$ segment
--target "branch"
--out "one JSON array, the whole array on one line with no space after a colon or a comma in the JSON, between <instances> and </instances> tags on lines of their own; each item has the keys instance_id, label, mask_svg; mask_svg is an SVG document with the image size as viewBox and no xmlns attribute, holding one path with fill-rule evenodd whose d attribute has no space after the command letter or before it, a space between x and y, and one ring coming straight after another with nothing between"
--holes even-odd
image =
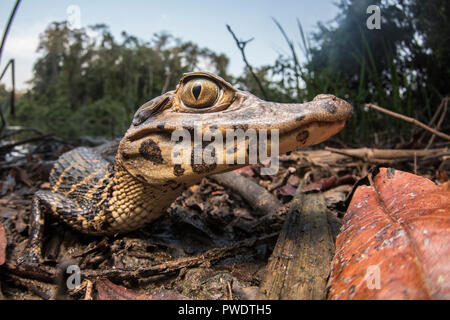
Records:
<instances>
[{"instance_id":1,"label":"branch","mask_svg":"<svg viewBox=\"0 0 450 320\"><path fill-rule=\"evenodd\" d=\"M0 47L0 63L3 50L6 40L7 36L13 20L16 13L21 0L17 0L12 12L11 13L8 21L7 26L3 34L2 41Z\"/></svg>"},{"instance_id":2,"label":"branch","mask_svg":"<svg viewBox=\"0 0 450 320\"><path fill-rule=\"evenodd\" d=\"M15 115L15 59L10 59L6 66L5 67L1 75L0 76L0 81L1 81L5 74L9 66L11 66L11 77L12 89L10 99L10 111L12 116L14 117ZM7 123L5 122L4 122L5 124Z\"/></svg>"},{"instance_id":3,"label":"branch","mask_svg":"<svg viewBox=\"0 0 450 320\"><path fill-rule=\"evenodd\" d=\"M413 124L423 128L424 129L442 138L450 141L450 136L434 129L413 118L408 117L394 112L372 104L365 104L365 106L376 110L402 120Z\"/></svg>"},{"instance_id":4,"label":"branch","mask_svg":"<svg viewBox=\"0 0 450 320\"><path fill-rule=\"evenodd\" d=\"M236 43L236 44L241 52L243 60L246 65L246 66L250 72L257 83L265 99L267 100L267 95L259 79L254 72L252 67L247 60L245 53L245 47L248 43L254 39L254 38L244 41L238 39L234 33L229 25L226 25L227 28L229 32L230 32Z\"/></svg>"}]
</instances>

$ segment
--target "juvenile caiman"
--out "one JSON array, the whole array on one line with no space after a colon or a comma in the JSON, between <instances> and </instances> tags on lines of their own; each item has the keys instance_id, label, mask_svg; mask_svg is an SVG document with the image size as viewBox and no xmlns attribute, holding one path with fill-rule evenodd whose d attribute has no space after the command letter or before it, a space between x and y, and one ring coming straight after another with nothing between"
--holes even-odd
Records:
<instances>
[{"instance_id":1,"label":"juvenile caiman","mask_svg":"<svg viewBox=\"0 0 450 320\"><path fill-rule=\"evenodd\" d=\"M173 131L179 129L194 130L194 124L201 121L203 130L220 130L225 138L227 129L279 130L279 152L284 153L322 142L341 130L352 113L352 107L346 102L331 95L319 95L311 102L300 104L285 104L264 101L249 93L236 89L219 77L209 73L196 72L184 74L176 89L153 99L141 106L135 114L131 125L121 140L113 165L93 149L84 147L77 148L62 155L55 164L50 174L50 191L38 191L32 201L30 235L25 251L19 261L30 264L39 263L41 255L41 243L44 227L45 217L56 217L77 231L94 235L108 235L128 232L139 228L163 215L168 207L188 186L199 182L202 178L211 174L233 170L243 165L222 163L212 164L174 163L171 153L176 143L170 138Z\"/></svg>"}]
</instances>

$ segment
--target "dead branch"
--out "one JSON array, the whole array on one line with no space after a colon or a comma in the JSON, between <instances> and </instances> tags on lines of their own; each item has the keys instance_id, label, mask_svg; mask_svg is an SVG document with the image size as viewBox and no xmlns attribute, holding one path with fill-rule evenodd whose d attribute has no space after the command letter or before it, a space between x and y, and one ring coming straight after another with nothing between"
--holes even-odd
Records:
<instances>
[{"instance_id":1,"label":"dead branch","mask_svg":"<svg viewBox=\"0 0 450 320\"><path fill-rule=\"evenodd\" d=\"M303 189L304 181L299 188L292 202L277 243L267 266L265 277L260 287L260 298L267 299L290 299L301 300L326 299L326 287L335 248L335 235L333 231L337 229L331 225L338 223L337 218L333 219L328 211L323 194L319 193L304 194L300 191Z\"/></svg>"},{"instance_id":2,"label":"dead branch","mask_svg":"<svg viewBox=\"0 0 450 320\"><path fill-rule=\"evenodd\" d=\"M431 120L429 121L427 125L430 127L434 124L438 117L444 107L444 104L446 100L450 99L450 98L445 98L443 99L442 99L440 104L433 116ZM418 140L416 141L420 144L421 144L426 135L426 131L424 131L420 136Z\"/></svg>"},{"instance_id":3,"label":"dead branch","mask_svg":"<svg viewBox=\"0 0 450 320\"><path fill-rule=\"evenodd\" d=\"M140 279L155 275L169 274L180 270L184 268L195 267L202 265L209 265L213 263L239 254L260 244L266 243L275 239L278 233L273 233L256 238L255 237L237 242L229 246L209 250L199 255L191 257L184 257L148 267L142 267L135 269L119 269L97 270L86 269L81 271L81 276L90 279L98 277L104 277L109 279L122 280ZM34 279L46 283L56 283L58 279L58 274L59 270L57 268L41 265L33 267L25 265L18 265L8 262L2 268L2 273L12 274L24 278Z\"/></svg>"},{"instance_id":4,"label":"dead branch","mask_svg":"<svg viewBox=\"0 0 450 320\"><path fill-rule=\"evenodd\" d=\"M9 150L17 146L45 139L53 136L50 134L45 134L47 135L43 135L35 137L34 137L17 142L1 146L0 147L0 152L8 151Z\"/></svg>"},{"instance_id":5,"label":"dead branch","mask_svg":"<svg viewBox=\"0 0 450 320\"><path fill-rule=\"evenodd\" d=\"M445 100L444 98L442 102L443 108L443 112L442 110L441 116L436 126L436 130L440 130L442 124L444 120L447 113L448 102L449 100L447 97ZM430 139L426 147L426 149L430 148L434 140L436 135L434 134L433 134Z\"/></svg>"},{"instance_id":6,"label":"dead branch","mask_svg":"<svg viewBox=\"0 0 450 320\"><path fill-rule=\"evenodd\" d=\"M334 153L356 158L366 161L374 162L378 162L388 160L413 159L415 157L422 158L437 154L445 153L448 152L448 148L426 150L418 149L420 150L400 149L399 150L393 149L374 149L370 148L348 149L337 149L329 147L325 147L325 151L330 151Z\"/></svg>"},{"instance_id":7,"label":"dead branch","mask_svg":"<svg viewBox=\"0 0 450 320\"><path fill-rule=\"evenodd\" d=\"M220 184L231 189L234 192L238 194L247 201L254 210L256 215L263 216L273 214L283 207L281 203L277 198L264 188L251 180L236 173L231 171L226 173L218 174L210 176L210 177Z\"/></svg>"},{"instance_id":8,"label":"dead branch","mask_svg":"<svg viewBox=\"0 0 450 320\"><path fill-rule=\"evenodd\" d=\"M49 300L51 297L51 293L52 289L50 288L44 288L49 286L48 285L46 286L39 282L27 279L22 278L18 276L11 274L8 278L14 285L18 286L23 287L29 290L34 294L45 300Z\"/></svg>"},{"instance_id":9,"label":"dead branch","mask_svg":"<svg viewBox=\"0 0 450 320\"><path fill-rule=\"evenodd\" d=\"M241 53L243 60L246 65L246 66L250 72L257 83L259 88L261 91L265 99L267 100L267 95L262 84L259 79L254 72L252 67L247 60L245 53L245 47L247 44L253 40L253 38L250 39L245 41L239 40L234 33L229 25L225 25L235 41Z\"/></svg>"},{"instance_id":10,"label":"dead branch","mask_svg":"<svg viewBox=\"0 0 450 320\"><path fill-rule=\"evenodd\" d=\"M88 278L101 277L105 277L109 279L121 280L140 279L155 275L172 273L180 270L184 268L200 266L201 265L209 265L213 263L239 254L247 248L253 248L257 245L269 241L278 235L274 233L257 238L252 238L240 241L232 245L225 247L211 249L199 255L191 257L185 257L155 265L148 267L141 267L133 270L121 269L99 270L82 270L82 276Z\"/></svg>"},{"instance_id":11,"label":"dead branch","mask_svg":"<svg viewBox=\"0 0 450 320\"><path fill-rule=\"evenodd\" d=\"M4 32L2 37L2 41L0 45L0 63L5 43L11 26L16 13L21 1L22 0L17 0L15 5L9 17L6 28Z\"/></svg>"},{"instance_id":12,"label":"dead branch","mask_svg":"<svg viewBox=\"0 0 450 320\"><path fill-rule=\"evenodd\" d=\"M407 122L411 123L424 129L444 139L449 140L450 140L450 136L434 129L413 118L408 117L389 110L383 108L372 104L365 104L365 106L376 110Z\"/></svg>"}]
</instances>

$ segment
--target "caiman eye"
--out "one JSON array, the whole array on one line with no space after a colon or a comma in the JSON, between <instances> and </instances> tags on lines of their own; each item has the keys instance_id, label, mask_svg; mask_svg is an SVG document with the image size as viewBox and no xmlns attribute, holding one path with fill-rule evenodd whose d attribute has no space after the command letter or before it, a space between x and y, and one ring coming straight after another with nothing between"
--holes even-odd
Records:
<instances>
[{"instance_id":1,"label":"caiman eye","mask_svg":"<svg viewBox=\"0 0 450 320\"><path fill-rule=\"evenodd\" d=\"M186 83L181 94L181 99L184 104L188 107L193 108L206 108L212 106L217 101L219 94L219 89L218 85L214 82L210 80L201 78L202 79L192 79Z\"/></svg>"}]
</instances>

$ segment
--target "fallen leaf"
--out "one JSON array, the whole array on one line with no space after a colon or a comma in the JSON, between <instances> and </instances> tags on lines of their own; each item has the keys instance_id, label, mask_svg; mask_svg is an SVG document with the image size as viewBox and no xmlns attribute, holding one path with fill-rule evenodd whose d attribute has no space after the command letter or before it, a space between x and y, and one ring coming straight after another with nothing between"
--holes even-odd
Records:
<instances>
[{"instance_id":1,"label":"fallen leaf","mask_svg":"<svg viewBox=\"0 0 450 320\"><path fill-rule=\"evenodd\" d=\"M96 281L96 287L98 295L98 299L103 300L149 300L149 296L145 294L137 292L121 286L117 285L106 279L100 279Z\"/></svg>"},{"instance_id":2,"label":"fallen leaf","mask_svg":"<svg viewBox=\"0 0 450 320\"><path fill-rule=\"evenodd\" d=\"M4 264L5 261L6 249L7 242L4 228L2 224L0 222L0 266Z\"/></svg>"},{"instance_id":3,"label":"fallen leaf","mask_svg":"<svg viewBox=\"0 0 450 320\"><path fill-rule=\"evenodd\" d=\"M234 170L235 173L245 176L249 177L253 177L255 175L254 171L253 171L251 166L247 166Z\"/></svg>"},{"instance_id":4,"label":"fallen leaf","mask_svg":"<svg viewBox=\"0 0 450 320\"><path fill-rule=\"evenodd\" d=\"M319 191L323 191L329 189L335 185L337 180L338 179L334 176L330 176L332 177L320 179L318 182L314 182L309 184L304 187L303 186L302 192Z\"/></svg>"},{"instance_id":5,"label":"fallen leaf","mask_svg":"<svg viewBox=\"0 0 450 320\"><path fill-rule=\"evenodd\" d=\"M336 244L336 250L329 282L329 299L450 299L450 194L429 180L416 175L391 169L381 168L379 173L373 178L373 186L358 186L344 219Z\"/></svg>"},{"instance_id":6,"label":"fallen leaf","mask_svg":"<svg viewBox=\"0 0 450 320\"><path fill-rule=\"evenodd\" d=\"M144 293L140 293L122 286L117 285L113 283L107 279L98 279L96 282L96 287L98 294L98 299L103 300L187 300L188 298L176 292L164 289L160 289L156 294L150 295Z\"/></svg>"},{"instance_id":7,"label":"fallen leaf","mask_svg":"<svg viewBox=\"0 0 450 320\"><path fill-rule=\"evenodd\" d=\"M298 189L289 184L287 184L280 188L279 187L279 191L280 195L285 196L295 196L297 190Z\"/></svg>"}]
</instances>

